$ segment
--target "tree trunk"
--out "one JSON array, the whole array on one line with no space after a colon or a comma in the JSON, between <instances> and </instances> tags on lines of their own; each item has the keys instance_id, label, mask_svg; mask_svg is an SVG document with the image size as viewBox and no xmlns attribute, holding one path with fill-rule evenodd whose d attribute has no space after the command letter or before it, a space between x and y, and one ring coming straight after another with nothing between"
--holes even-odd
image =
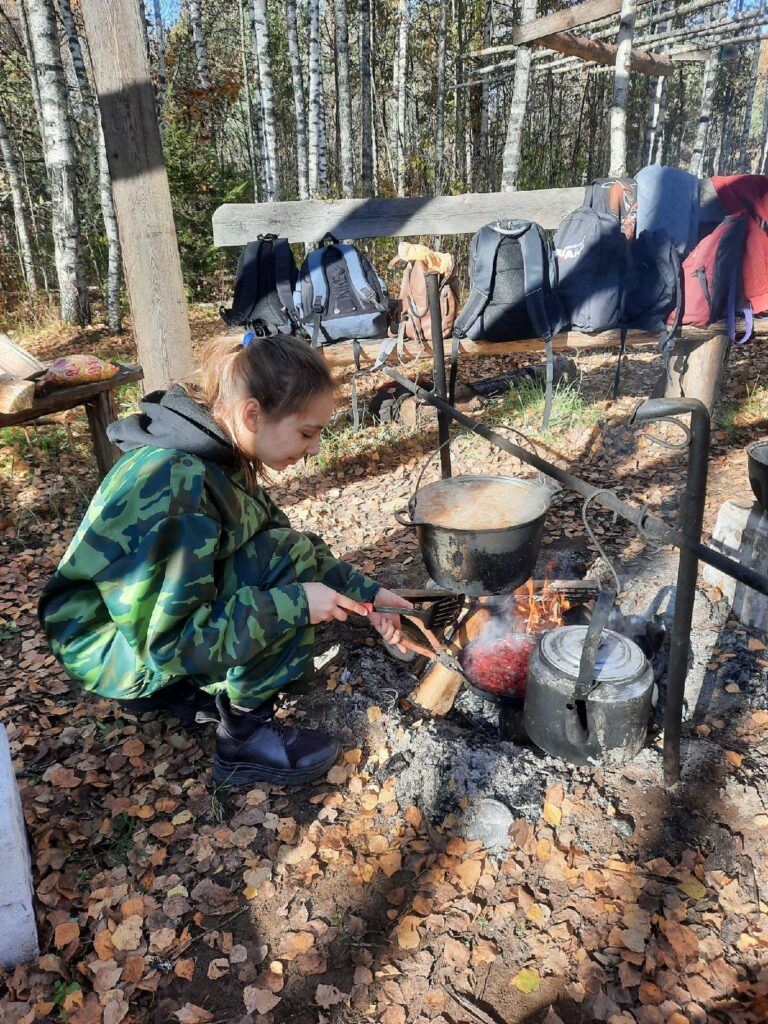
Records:
<instances>
[{"instance_id":1,"label":"tree trunk","mask_svg":"<svg viewBox=\"0 0 768 1024\"><path fill-rule=\"evenodd\" d=\"M84 325L90 321L90 310L84 270L78 208L75 149L66 98L66 86L59 47L55 14L50 0L29 0L29 27L38 80L43 121L43 149L51 196L51 214L57 276L59 285L61 318L63 322Z\"/></svg>"},{"instance_id":2,"label":"tree trunk","mask_svg":"<svg viewBox=\"0 0 768 1024\"><path fill-rule=\"evenodd\" d=\"M24 0L17 0L17 11L29 69L31 88L37 121L41 137L43 137L43 122L39 83L33 52L29 26Z\"/></svg>"},{"instance_id":3,"label":"tree trunk","mask_svg":"<svg viewBox=\"0 0 768 1024\"><path fill-rule=\"evenodd\" d=\"M277 157L277 140L273 96L272 71L271 57L269 47L269 35L266 0L249 0L254 57L259 73L262 116L265 146L267 194L267 201L272 202L279 200L279 175Z\"/></svg>"},{"instance_id":4,"label":"tree trunk","mask_svg":"<svg viewBox=\"0 0 768 1024\"><path fill-rule=\"evenodd\" d=\"M744 118L740 142L738 168L738 173L745 173L749 165L749 138L753 106L758 74L761 43L757 40L753 45L753 56L744 113Z\"/></svg>"},{"instance_id":5,"label":"tree trunk","mask_svg":"<svg viewBox=\"0 0 768 1024\"><path fill-rule=\"evenodd\" d=\"M324 178L321 172L324 155L324 133L322 129L322 121L324 114L322 103L322 85L320 55L319 14L319 0L309 0L309 138L308 167L309 189L312 198L322 195Z\"/></svg>"},{"instance_id":6,"label":"tree trunk","mask_svg":"<svg viewBox=\"0 0 768 1024\"><path fill-rule=\"evenodd\" d=\"M714 50L704 65L699 119L692 157L689 166L690 173L700 177L703 169L712 109L712 104L717 77L718 53Z\"/></svg>"},{"instance_id":7,"label":"tree trunk","mask_svg":"<svg viewBox=\"0 0 768 1024\"><path fill-rule=\"evenodd\" d=\"M636 9L636 0L623 0L621 12L616 55L613 96L613 101L610 117L610 165L609 174L613 177L623 177L626 173L626 105L629 83L630 66Z\"/></svg>"},{"instance_id":8,"label":"tree trunk","mask_svg":"<svg viewBox=\"0 0 768 1024\"><path fill-rule=\"evenodd\" d=\"M768 81L766 81L764 90L763 103L762 121L761 144L754 170L754 173L764 174L768 173Z\"/></svg>"},{"instance_id":9,"label":"tree trunk","mask_svg":"<svg viewBox=\"0 0 768 1024\"><path fill-rule=\"evenodd\" d=\"M308 178L307 139L303 72L298 40L296 0L286 0L285 8L286 12L287 37L294 95L294 106L296 126L297 173L299 197L303 199L309 198Z\"/></svg>"},{"instance_id":10,"label":"tree trunk","mask_svg":"<svg viewBox=\"0 0 768 1024\"><path fill-rule=\"evenodd\" d=\"M348 198L354 196L354 157L352 141L352 113L350 71L349 33L347 9L347 0L334 0L334 34L336 54L340 172L343 197Z\"/></svg>"},{"instance_id":11,"label":"tree trunk","mask_svg":"<svg viewBox=\"0 0 768 1024\"><path fill-rule=\"evenodd\" d=\"M448 0L440 0L440 13L439 17L437 81L435 148L435 195L442 195L445 185L445 171L446 167L445 152L445 118L446 96L446 45L448 18Z\"/></svg>"},{"instance_id":12,"label":"tree trunk","mask_svg":"<svg viewBox=\"0 0 768 1024\"><path fill-rule=\"evenodd\" d=\"M254 201L258 203L260 196L260 183L257 156L257 146L254 134L254 116L251 92L251 86L247 54L243 0L238 0L241 60L243 75L243 86L245 94L246 106L247 129L246 134L248 147L249 163L253 187Z\"/></svg>"},{"instance_id":13,"label":"tree trunk","mask_svg":"<svg viewBox=\"0 0 768 1024\"><path fill-rule=\"evenodd\" d=\"M82 102L94 124L94 135L98 166L98 192L108 249L108 264L106 300L108 325L113 332L118 332L122 329L120 307L121 267L121 251L105 144L99 111L96 106L87 73L81 45L69 0L58 0Z\"/></svg>"},{"instance_id":14,"label":"tree trunk","mask_svg":"<svg viewBox=\"0 0 768 1024\"><path fill-rule=\"evenodd\" d=\"M489 134L489 107L490 89L488 77L484 76L481 87L478 166L476 176L476 186L479 191L487 191L489 187L489 152L488 148ZM482 37L484 49L491 46L492 36L493 8L493 0L485 0Z\"/></svg>"},{"instance_id":15,"label":"tree trunk","mask_svg":"<svg viewBox=\"0 0 768 1024\"><path fill-rule=\"evenodd\" d=\"M455 115L455 136L454 141L455 175L460 189L465 189L467 176L464 105L464 90L458 87L463 82L464 74L463 54L465 45L464 32L464 0L453 0L454 8L454 20L456 25L457 43L455 63L455 86L454 93Z\"/></svg>"},{"instance_id":16,"label":"tree trunk","mask_svg":"<svg viewBox=\"0 0 768 1024\"><path fill-rule=\"evenodd\" d=\"M527 105L531 58L531 46L525 45L518 47L516 54L515 73L503 159L501 190L509 192L517 190L517 182L522 144L522 137ZM525 24L536 17L536 0L521 0L521 25Z\"/></svg>"},{"instance_id":17,"label":"tree trunk","mask_svg":"<svg viewBox=\"0 0 768 1024\"><path fill-rule=\"evenodd\" d=\"M34 263L34 259L28 231L22 191L21 180L14 150L6 124L0 110L0 153L5 169L12 200L15 225L21 262L27 289L30 295L34 295L38 289Z\"/></svg>"},{"instance_id":18,"label":"tree trunk","mask_svg":"<svg viewBox=\"0 0 768 1024\"><path fill-rule=\"evenodd\" d=\"M207 53L202 28L202 21L200 0L189 0L189 9L192 28L198 73L201 88L206 91L210 90L210 79Z\"/></svg>"},{"instance_id":19,"label":"tree trunk","mask_svg":"<svg viewBox=\"0 0 768 1024\"><path fill-rule=\"evenodd\" d=\"M161 9L160 0L154 0L153 6L154 14L154 30L157 58L157 73L158 77L157 86L158 111L160 124L164 121L166 104L166 77L164 28Z\"/></svg>"},{"instance_id":20,"label":"tree trunk","mask_svg":"<svg viewBox=\"0 0 768 1024\"><path fill-rule=\"evenodd\" d=\"M397 60L397 110L396 133L396 171L397 175L396 188L399 196L405 196L405 163L406 105L406 80L408 33L408 0L399 0L398 7L398 33Z\"/></svg>"},{"instance_id":21,"label":"tree trunk","mask_svg":"<svg viewBox=\"0 0 768 1024\"><path fill-rule=\"evenodd\" d=\"M372 144L373 140L372 119L372 100L371 79L372 75L371 58L371 9L370 0L359 0L358 6L359 28L360 92L360 183L362 196L366 198L373 196L373 161Z\"/></svg>"},{"instance_id":22,"label":"tree trunk","mask_svg":"<svg viewBox=\"0 0 768 1024\"><path fill-rule=\"evenodd\" d=\"M148 20L145 2L145 0L138 0L144 44L148 62L150 59L150 50L148 28Z\"/></svg>"}]
</instances>

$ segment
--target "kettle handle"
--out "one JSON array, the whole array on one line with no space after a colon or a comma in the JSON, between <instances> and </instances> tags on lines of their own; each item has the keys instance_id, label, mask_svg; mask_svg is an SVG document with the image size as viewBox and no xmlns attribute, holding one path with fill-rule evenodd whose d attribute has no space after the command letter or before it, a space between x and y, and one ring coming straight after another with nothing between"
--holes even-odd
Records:
<instances>
[{"instance_id":1,"label":"kettle handle","mask_svg":"<svg viewBox=\"0 0 768 1024\"><path fill-rule=\"evenodd\" d=\"M599 593L585 638L579 668L579 673L575 688L575 699L582 702L596 687L598 683L594 676L595 664L604 628L607 624L617 593L611 589L602 589Z\"/></svg>"}]
</instances>

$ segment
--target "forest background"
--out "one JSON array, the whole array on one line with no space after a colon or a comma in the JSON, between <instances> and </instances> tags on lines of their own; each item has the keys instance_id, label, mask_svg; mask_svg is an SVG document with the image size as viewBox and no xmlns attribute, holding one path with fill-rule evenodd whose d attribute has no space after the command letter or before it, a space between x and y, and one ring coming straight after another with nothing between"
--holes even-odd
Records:
<instances>
[{"instance_id":1,"label":"forest background","mask_svg":"<svg viewBox=\"0 0 768 1024\"><path fill-rule=\"evenodd\" d=\"M213 248L211 218L219 204L321 197L459 194L464 192L582 185L610 171L610 113L615 101L615 70L535 47L475 56L510 39L512 27L570 5L557 0L177 0L130 0L140 3L188 301L219 303L229 299L236 252ZM85 323L100 317L119 330L122 305L119 239L78 0L0 0L0 327L59 314L65 322ZM650 161L688 168L697 173L765 172L767 130L765 0L652 0L637 6L634 45L659 52L693 55L663 79L633 72L626 97L626 167L629 174ZM620 19L616 16L580 32L615 43ZM388 259L392 241L372 243L374 258ZM531 66L521 95L522 65Z\"/></svg>"}]
</instances>

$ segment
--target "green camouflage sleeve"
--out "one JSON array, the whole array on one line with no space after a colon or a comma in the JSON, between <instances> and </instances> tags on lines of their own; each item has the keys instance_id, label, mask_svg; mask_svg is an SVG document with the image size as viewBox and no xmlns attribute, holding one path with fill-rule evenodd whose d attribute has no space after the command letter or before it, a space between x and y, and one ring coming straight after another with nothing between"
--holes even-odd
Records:
<instances>
[{"instance_id":1,"label":"green camouflage sleeve","mask_svg":"<svg viewBox=\"0 0 768 1024\"><path fill-rule=\"evenodd\" d=\"M249 584L220 597L214 579L214 558L220 538L220 525L214 517L192 512L164 518L142 537L137 547L108 566L94 580L115 624L133 639L138 656L150 670L168 676L210 673L212 664L226 670L253 658L285 632L309 624L309 610L303 587L298 582L262 591Z\"/></svg>"}]
</instances>

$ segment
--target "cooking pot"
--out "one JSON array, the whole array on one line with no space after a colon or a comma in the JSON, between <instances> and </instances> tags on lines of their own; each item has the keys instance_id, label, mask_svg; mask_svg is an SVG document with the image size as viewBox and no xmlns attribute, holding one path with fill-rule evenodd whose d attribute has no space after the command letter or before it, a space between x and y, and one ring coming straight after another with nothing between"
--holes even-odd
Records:
<instances>
[{"instance_id":1,"label":"cooking pot","mask_svg":"<svg viewBox=\"0 0 768 1024\"><path fill-rule=\"evenodd\" d=\"M607 591L600 594L589 626L560 626L540 637L529 662L523 721L527 734L534 743L546 752L574 764L585 764L597 761L616 764L630 760L643 748L646 738L653 688L653 670L639 646L627 638L605 627L613 602L614 593Z\"/></svg>"},{"instance_id":2,"label":"cooking pot","mask_svg":"<svg viewBox=\"0 0 768 1024\"><path fill-rule=\"evenodd\" d=\"M749 480L754 494L763 511L768 513L768 441L762 440L751 443L747 448Z\"/></svg>"},{"instance_id":3,"label":"cooking pot","mask_svg":"<svg viewBox=\"0 0 768 1024\"><path fill-rule=\"evenodd\" d=\"M438 585L473 596L513 592L531 576L535 567L546 518L554 490L544 478L526 479L510 476L460 475L419 487L429 459L420 473L414 494L405 509L396 512L395 517L401 525L415 529L424 561L430 576Z\"/></svg>"}]
</instances>

